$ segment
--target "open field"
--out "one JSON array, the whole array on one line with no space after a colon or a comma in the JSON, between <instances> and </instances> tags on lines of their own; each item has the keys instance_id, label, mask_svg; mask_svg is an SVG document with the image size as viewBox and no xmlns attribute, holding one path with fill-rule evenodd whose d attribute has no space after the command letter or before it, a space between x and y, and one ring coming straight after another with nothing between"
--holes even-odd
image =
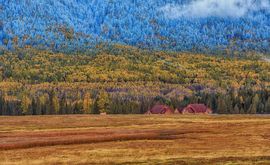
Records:
<instances>
[{"instance_id":1,"label":"open field","mask_svg":"<svg viewBox=\"0 0 270 165\"><path fill-rule=\"evenodd\" d=\"M239 115L219 116L184 116L180 115L164 116L123 115L115 116L97 116L78 115L74 116L46 116L12 117L0 117L0 164L111 164L220 164L270 164L270 116L243 116Z\"/></svg>"}]
</instances>

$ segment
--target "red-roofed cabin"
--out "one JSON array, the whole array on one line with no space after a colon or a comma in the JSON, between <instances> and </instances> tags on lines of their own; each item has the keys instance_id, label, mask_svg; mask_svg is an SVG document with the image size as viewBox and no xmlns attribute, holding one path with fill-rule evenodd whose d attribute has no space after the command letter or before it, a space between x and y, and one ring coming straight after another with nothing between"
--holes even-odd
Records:
<instances>
[{"instance_id":1,"label":"red-roofed cabin","mask_svg":"<svg viewBox=\"0 0 270 165\"><path fill-rule=\"evenodd\" d=\"M173 110L169 107L164 105L155 105L152 109L146 112L146 114L173 114Z\"/></svg>"},{"instance_id":2,"label":"red-roofed cabin","mask_svg":"<svg viewBox=\"0 0 270 165\"><path fill-rule=\"evenodd\" d=\"M212 110L205 105L203 104L191 104L189 105L185 108L182 110L182 114L211 114L212 112Z\"/></svg>"}]
</instances>

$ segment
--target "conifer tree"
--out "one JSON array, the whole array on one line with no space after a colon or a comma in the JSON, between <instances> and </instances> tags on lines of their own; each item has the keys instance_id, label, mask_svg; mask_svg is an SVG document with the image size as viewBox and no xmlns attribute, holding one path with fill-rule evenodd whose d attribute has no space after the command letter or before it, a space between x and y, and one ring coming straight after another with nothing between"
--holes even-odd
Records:
<instances>
[{"instance_id":1,"label":"conifer tree","mask_svg":"<svg viewBox=\"0 0 270 165\"><path fill-rule=\"evenodd\" d=\"M68 114L72 114L73 112L73 110L72 107L73 109L71 101L67 100L66 101L66 113Z\"/></svg>"},{"instance_id":2,"label":"conifer tree","mask_svg":"<svg viewBox=\"0 0 270 165\"><path fill-rule=\"evenodd\" d=\"M103 90L103 91L100 92L98 96L97 104L99 112L102 113L108 113L109 97L107 92Z\"/></svg>"},{"instance_id":3,"label":"conifer tree","mask_svg":"<svg viewBox=\"0 0 270 165\"><path fill-rule=\"evenodd\" d=\"M240 110L240 114L245 114L247 112L243 109L245 108L241 108Z\"/></svg>"},{"instance_id":4,"label":"conifer tree","mask_svg":"<svg viewBox=\"0 0 270 165\"><path fill-rule=\"evenodd\" d=\"M4 101L3 95L1 93L0 95L0 115L3 115Z\"/></svg>"},{"instance_id":5,"label":"conifer tree","mask_svg":"<svg viewBox=\"0 0 270 165\"><path fill-rule=\"evenodd\" d=\"M56 94L55 93L54 91L52 94L52 99L51 97L52 103L51 101L52 106L52 110L53 112L51 113L55 114L59 114L60 108L59 100Z\"/></svg>"},{"instance_id":6,"label":"conifer tree","mask_svg":"<svg viewBox=\"0 0 270 165\"><path fill-rule=\"evenodd\" d=\"M66 95L64 94L61 99L60 102L60 114L68 114L67 111L67 104Z\"/></svg>"},{"instance_id":7,"label":"conifer tree","mask_svg":"<svg viewBox=\"0 0 270 165\"><path fill-rule=\"evenodd\" d=\"M235 114L239 114L240 112L238 105L237 104L234 106L233 113Z\"/></svg>"},{"instance_id":8,"label":"conifer tree","mask_svg":"<svg viewBox=\"0 0 270 165\"><path fill-rule=\"evenodd\" d=\"M217 113L222 114L227 114L227 108L224 98L224 96L222 95L218 97L218 102Z\"/></svg>"},{"instance_id":9,"label":"conifer tree","mask_svg":"<svg viewBox=\"0 0 270 165\"><path fill-rule=\"evenodd\" d=\"M265 104L265 113L270 114L270 98L269 96Z\"/></svg>"},{"instance_id":10,"label":"conifer tree","mask_svg":"<svg viewBox=\"0 0 270 165\"><path fill-rule=\"evenodd\" d=\"M50 105L47 103L49 102L48 95L46 94L44 94L40 96L39 99L40 104L41 108L41 112L43 115L47 115L50 114Z\"/></svg>"},{"instance_id":11,"label":"conifer tree","mask_svg":"<svg viewBox=\"0 0 270 165\"><path fill-rule=\"evenodd\" d=\"M35 105L34 110L35 108L35 114L38 115L42 115L42 106L40 102L40 98L38 97L36 98L35 99Z\"/></svg>"},{"instance_id":12,"label":"conifer tree","mask_svg":"<svg viewBox=\"0 0 270 165\"><path fill-rule=\"evenodd\" d=\"M233 108L233 104L232 99L230 95L227 95L225 98L226 109L226 113L231 113L232 112L234 107Z\"/></svg>"},{"instance_id":13,"label":"conifer tree","mask_svg":"<svg viewBox=\"0 0 270 165\"><path fill-rule=\"evenodd\" d=\"M83 101L79 99L80 100L78 100L75 102L74 111L73 113L75 114L79 114L83 113Z\"/></svg>"},{"instance_id":14,"label":"conifer tree","mask_svg":"<svg viewBox=\"0 0 270 165\"><path fill-rule=\"evenodd\" d=\"M260 102L257 107L257 113L263 114L264 112L265 114L264 109L265 106L263 102Z\"/></svg>"},{"instance_id":15,"label":"conifer tree","mask_svg":"<svg viewBox=\"0 0 270 165\"><path fill-rule=\"evenodd\" d=\"M252 101L252 103L249 109L249 113L252 114L256 114L257 113L257 109L260 99L259 101L259 97L257 93L253 98Z\"/></svg>"}]
</instances>

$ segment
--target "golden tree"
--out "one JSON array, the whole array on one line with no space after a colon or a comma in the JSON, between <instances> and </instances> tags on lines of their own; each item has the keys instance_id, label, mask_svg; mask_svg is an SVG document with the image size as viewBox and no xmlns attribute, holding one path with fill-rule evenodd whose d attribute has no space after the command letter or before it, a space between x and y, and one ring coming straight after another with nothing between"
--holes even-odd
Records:
<instances>
[{"instance_id":1,"label":"golden tree","mask_svg":"<svg viewBox=\"0 0 270 165\"><path fill-rule=\"evenodd\" d=\"M83 113L87 114L92 113L92 109L93 101L89 92L87 92L84 97L83 104Z\"/></svg>"},{"instance_id":2,"label":"golden tree","mask_svg":"<svg viewBox=\"0 0 270 165\"><path fill-rule=\"evenodd\" d=\"M31 100L27 94L25 93L24 92L22 96L21 103L22 113L25 115L30 114L30 110Z\"/></svg>"}]
</instances>

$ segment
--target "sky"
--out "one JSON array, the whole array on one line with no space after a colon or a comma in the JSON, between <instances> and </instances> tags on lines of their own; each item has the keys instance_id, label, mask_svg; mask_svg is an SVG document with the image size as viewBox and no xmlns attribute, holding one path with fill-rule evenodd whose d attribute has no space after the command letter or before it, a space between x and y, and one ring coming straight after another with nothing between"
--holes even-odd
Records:
<instances>
[{"instance_id":1,"label":"sky","mask_svg":"<svg viewBox=\"0 0 270 165\"><path fill-rule=\"evenodd\" d=\"M195 1L190 1L189 3L182 5L168 4L160 8L162 9L159 10L163 11L166 16L170 18L175 19L182 17L199 18L212 17L210 16L219 17L224 17L239 18L247 16L251 13L260 10L265 10L269 12L270 12L270 0L193 0Z\"/></svg>"}]
</instances>

